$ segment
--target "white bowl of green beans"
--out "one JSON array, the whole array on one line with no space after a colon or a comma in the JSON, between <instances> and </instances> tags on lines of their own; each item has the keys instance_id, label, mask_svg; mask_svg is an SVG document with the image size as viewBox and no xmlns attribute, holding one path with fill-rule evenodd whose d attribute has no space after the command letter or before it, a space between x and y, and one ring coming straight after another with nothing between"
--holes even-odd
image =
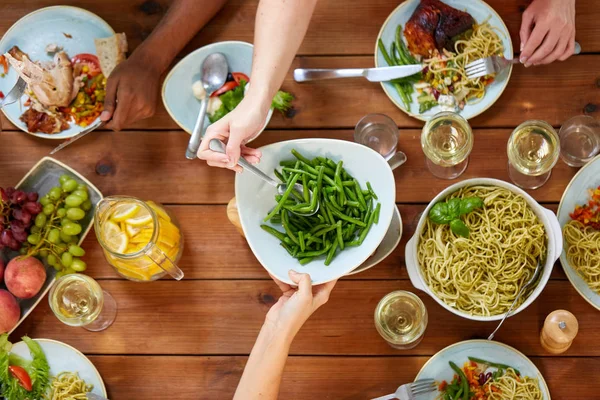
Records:
<instances>
[{"instance_id":1,"label":"white bowl of green beans","mask_svg":"<svg viewBox=\"0 0 600 400\"><path fill-rule=\"evenodd\" d=\"M309 274L314 284L320 284L337 279L358 267L375 251L383 239L391 222L395 205L395 181L391 170L386 161L376 152L367 147L348 141L328 139L302 139L272 144L261 148L262 158L258 168L277 181L296 182L311 190L319 200L319 211L311 217L303 217L293 214L293 210L307 211L311 209L311 198L303 193L278 194L277 189L247 172L236 176L235 189L241 223L246 238L257 259L270 274L283 282L294 284L287 275L290 269Z\"/></svg>"}]
</instances>

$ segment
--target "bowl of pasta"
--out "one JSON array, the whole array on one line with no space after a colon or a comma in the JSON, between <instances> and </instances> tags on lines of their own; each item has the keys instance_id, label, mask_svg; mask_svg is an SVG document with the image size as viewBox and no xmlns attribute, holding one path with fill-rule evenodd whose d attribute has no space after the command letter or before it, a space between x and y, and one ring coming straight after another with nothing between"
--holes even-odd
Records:
<instances>
[{"instance_id":1,"label":"bowl of pasta","mask_svg":"<svg viewBox=\"0 0 600 400\"><path fill-rule=\"evenodd\" d=\"M525 291L517 302L511 316L527 308L541 293L548 281L554 264L562 253L562 232L555 214L537 203L532 197L518 187L504 181L487 178L475 178L463 181L450 186L436 196L421 215L415 234L406 245L406 266L412 286L427 293L443 307L454 314L471 320L484 321L500 320L504 317L524 285L533 275L538 262L544 266L536 283Z\"/></svg>"}]
</instances>

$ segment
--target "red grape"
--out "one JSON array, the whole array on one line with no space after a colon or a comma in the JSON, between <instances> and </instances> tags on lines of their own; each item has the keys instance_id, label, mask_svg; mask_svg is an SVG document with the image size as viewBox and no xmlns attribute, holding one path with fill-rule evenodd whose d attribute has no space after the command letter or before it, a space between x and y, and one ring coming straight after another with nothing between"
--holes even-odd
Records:
<instances>
[{"instance_id":1,"label":"red grape","mask_svg":"<svg viewBox=\"0 0 600 400\"><path fill-rule=\"evenodd\" d=\"M13 238L12 232L9 230L4 230L0 235L0 243L5 246L9 246Z\"/></svg>"},{"instance_id":2,"label":"red grape","mask_svg":"<svg viewBox=\"0 0 600 400\"><path fill-rule=\"evenodd\" d=\"M0 194L2 202L8 203L7 202L9 201L9 197L4 189L0 188Z\"/></svg>"},{"instance_id":3,"label":"red grape","mask_svg":"<svg viewBox=\"0 0 600 400\"><path fill-rule=\"evenodd\" d=\"M43 206L39 203L29 201L24 204L22 208L32 215L36 215L42 212Z\"/></svg>"},{"instance_id":4,"label":"red grape","mask_svg":"<svg viewBox=\"0 0 600 400\"><path fill-rule=\"evenodd\" d=\"M27 199L29 202L33 202L33 203L37 202L39 195L38 197L38 193L34 192L31 192L27 194Z\"/></svg>"},{"instance_id":5,"label":"red grape","mask_svg":"<svg viewBox=\"0 0 600 400\"><path fill-rule=\"evenodd\" d=\"M21 221L15 220L11 222L11 226L10 228L13 233L14 234L18 232L25 232L25 226Z\"/></svg>"},{"instance_id":6,"label":"red grape","mask_svg":"<svg viewBox=\"0 0 600 400\"><path fill-rule=\"evenodd\" d=\"M21 243L24 243L27 239L28 234L25 231L17 232L13 230L13 235L14 239Z\"/></svg>"},{"instance_id":7,"label":"red grape","mask_svg":"<svg viewBox=\"0 0 600 400\"><path fill-rule=\"evenodd\" d=\"M37 202L39 195L34 192L27 192L10 187L5 189L0 188L0 249L7 247L13 250L18 251L27 240L29 233L29 229L33 222L33 217L42 212L43 206Z\"/></svg>"},{"instance_id":8,"label":"red grape","mask_svg":"<svg viewBox=\"0 0 600 400\"><path fill-rule=\"evenodd\" d=\"M8 197L11 197L14 192L15 192L15 188L13 187L9 187L6 189L6 193Z\"/></svg>"},{"instance_id":9,"label":"red grape","mask_svg":"<svg viewBox=\"0 0 600 400\"><path fill-rule=\"evenodd\" d=\"M18 220L22 222L26 225L30 224L32 217L30 213L23 209L15 209L13 212L13 217Z\"/></svg>"}]
</instances>

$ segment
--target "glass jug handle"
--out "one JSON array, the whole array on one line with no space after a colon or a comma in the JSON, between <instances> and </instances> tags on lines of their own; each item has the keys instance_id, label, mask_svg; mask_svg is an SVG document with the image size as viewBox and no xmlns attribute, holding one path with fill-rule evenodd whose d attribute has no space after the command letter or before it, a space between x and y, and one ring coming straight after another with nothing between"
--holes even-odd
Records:
<instances>
[{"instance_id":1,"label":"glass jug handle","mask_svg":"<svg viewBox=\"0 0 600 400\"><path fill-rule=\"evenodd\" d=\"M146 254L149 258L172 277L176 280L180 280L184 277L184 273L180 269L159 247L153 244L147 251Z\"/></svg>"}]
</instances>

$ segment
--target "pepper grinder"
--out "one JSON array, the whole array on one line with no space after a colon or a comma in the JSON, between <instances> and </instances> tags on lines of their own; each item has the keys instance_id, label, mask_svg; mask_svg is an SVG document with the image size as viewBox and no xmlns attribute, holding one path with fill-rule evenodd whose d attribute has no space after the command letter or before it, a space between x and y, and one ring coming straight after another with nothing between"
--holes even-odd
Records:
<instances>
[{"instance_id":1,"label":"pepper grinder","mask_svg":"<svg viewBox=\"0 0 600 400\"><path fill-rule=\"evenodd\" d=\"M575 316L567 310L555 310L546 317L540 336L540 341L543 348L550 353L555 354L559 354L565 352L571 345L578 332L578 322Z\"/></svg>"}]
</instances>

